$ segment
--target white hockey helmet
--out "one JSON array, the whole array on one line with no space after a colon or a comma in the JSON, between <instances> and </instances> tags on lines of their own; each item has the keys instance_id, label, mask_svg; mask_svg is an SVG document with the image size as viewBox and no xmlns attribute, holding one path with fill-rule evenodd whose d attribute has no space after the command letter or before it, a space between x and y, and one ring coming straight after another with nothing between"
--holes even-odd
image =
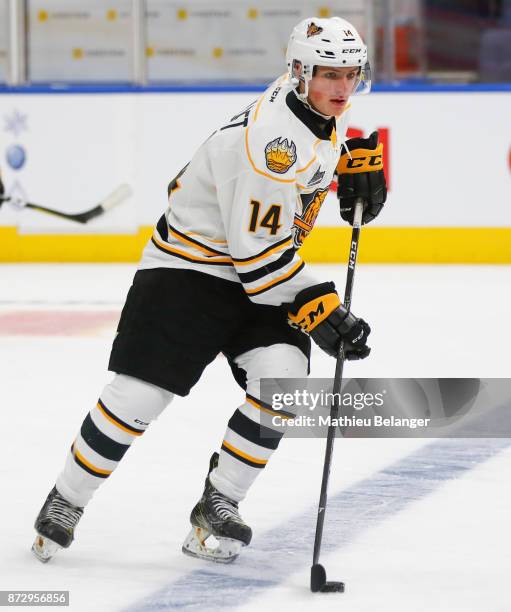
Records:
<instances>
[{"instance_id":1,"label":"white hockey helmet","mask_svg":"<svg viewBox=\"0 0 511 612\"><path fill-rule=\"evenodd\" d=\"M353 25L340 17L326 18L316 18L312 17L302 21L294 28L289 41L286 56L289 75L292 82L297 86L301 80L304 84L304 92L297 96L307 102L308 90L308 85L313 76L313 70L315 66L346 67L359 67L361 70L353 94L369 93L371 86L371 72L368 57L367 47Z\"/></svg>"}]
</instances>

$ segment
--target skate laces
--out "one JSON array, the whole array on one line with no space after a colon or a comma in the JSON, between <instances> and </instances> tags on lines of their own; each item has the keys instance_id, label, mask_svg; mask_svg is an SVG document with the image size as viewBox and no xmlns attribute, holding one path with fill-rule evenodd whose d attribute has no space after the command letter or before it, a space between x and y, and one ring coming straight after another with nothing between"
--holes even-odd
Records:
<instances>
[{"instance_id":1,"label":"skate laces","mask_svg":"<svg viewBox=\"0 0 511 612\"><path fill-rule=\"evenodd\" d=\"M57 492L51 500L44 517L49 519L67 529L73 529L77 524L83 513L83 509L75 506L66 500Z\"/></svg>"},{"instance_id":2,"label":"skate laces","mask_svg":"<svg viewBox=\"0 0 511 612\"><path fill-rule=\"evenodd\" d=\"M243 522L239 513L237 502L233 501L216 490L213 490L210 495L210 500L213 507L218 516L223 520L232 519L238 522Z\"/></svg>"}]
</instances>

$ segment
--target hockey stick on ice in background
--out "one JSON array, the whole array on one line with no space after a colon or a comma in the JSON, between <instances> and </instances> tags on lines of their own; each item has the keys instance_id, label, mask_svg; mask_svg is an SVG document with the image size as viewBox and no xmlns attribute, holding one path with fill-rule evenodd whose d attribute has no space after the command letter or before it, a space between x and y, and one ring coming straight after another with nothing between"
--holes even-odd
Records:
<instances>
[{"instance_id":1,"label":"hockey stick on ice in background","mask_svg":"<svg viewBox=\"0 0 511 612\"><path fill-rule=\"evenodd\" d=\"M122 184L92 208L81 213L71 214L50 208L37 204L26 202L17 202L15 198L8 197L0 198L0 206L5 202L12 201L13 205L22 208L28 208L79 223L84 224L91 220L103 214L125 200L132 195L132 188L127 184Z\"/></svg>"},{"instance_id":2,"label":"hockey stick on ice in background","mask_svg":"<svg viewBox=\"0 0 511 612\"><path fill-rule=\"evenodd\" d=\"M327 503L327 491L335 437L336 426L332 424L336 422L339 416L340 407L339 402L345 357L344 350L344 342L341 341L336 363L336 367L333 388L333 400L330 412L330 424L328 430L323 472L314 544L313 563L311 570L311 578L310 587L312 592L344 592L344 582L327 581L325 569L319 562L325 514ZM344 300L344 307L350 312L354 280L355 268L356 264L363 209L363 201L359 198L356 203L349 257Z\"/></svg>"}]
</instances>

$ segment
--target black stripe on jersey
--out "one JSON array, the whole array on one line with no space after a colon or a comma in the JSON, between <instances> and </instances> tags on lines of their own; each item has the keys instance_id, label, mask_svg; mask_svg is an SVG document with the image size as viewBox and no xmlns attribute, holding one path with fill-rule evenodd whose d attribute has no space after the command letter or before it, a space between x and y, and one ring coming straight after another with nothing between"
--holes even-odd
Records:
<instances>
[{"instance_id":1,"label":"black stripe on jersey","mask_svg":"<svg viewBox=\"0 0 511 612\"><path fill-rule=\"evenodd\" d=\"M253 403L257 404L257 406L267 411L285 418L295 418L295 414L281 410L275 410L270 403L265 402L247 393L245 397Z\"/></svg>"},{"instance_id":2,"label":"black stripe on jersey","mask_svg":"<svg viewBox=\"0 0 511 612\"><path fill-rule=\"evenodd\" d=\"M188 257L182 253L178 253L174 251L170 245L166 248L161 246L151 237L152 244L161 251L168 255L199 265L232 266L234 265L230 262L222 262L198 260L192 256Z\"/></svg>"},{"instance_id":3,"label":"black stripe on jersey","mask_svg":"<svg viewBox=\"0 0 511 612\"><path fill-rule=\"evenodd\" d=\"M273 244L264 249L260 252L252 256L245 258L232 258L233 262L248 262L261 256L283 244L293 239L289 236Z\"/></svg>"},{"instance_id":4,"label":"black stripe on jersey","mask_svg":"<svg viewBox=\"0 0 511 612\"><path fill-rule=\"evenodd\" d=\"M253 291L250 292L250 297L261 294L274 288L288 281L296 276L305 266L303 261L300 266L291 274L267 287L263 288L259 290Z\"/></svg>"},{"instance_id":5,"label":"black stripe on jersey","mask_svg":"<svg viewBox=\"0 0 511 612\"><path fill-rule=\"evenodd\" d=\"M158 232L164 241L168 241L168 232L167 221L165 215L162 215L162 216L158 221L156 228Z\"/></svg>"},{"instance_id":6,"label":"black stripe on jersey","mask_svg":"<svg viewBox=\"0 0 511 612\"><path fill-rule=\"evenodd\" d=\"M181 232L169 224L166 219L165 215L162 215L156 226L157 231L165 242L169 242L169 228L185 240L214 253L220 256L227 257L230 255L205 245ZM196 263L215 263L215 265L233 265L229 262L216 263L218 262L197 262L193 259L187 260ZM170 252L161 247L152 239L153 244L162 251L168 254ZM188 259L184 256L173 252L170 254L183 259ZM169 248L173 248L170 245Z\"/></svg>"},{"instance_id":7,"label":"black stripe on jersey","mask_svg":"<svg viewBox=\"0 0 511 612\"><path fill-rule=\"evenodd\" d=\"M267 275L284 267L292 261L295 254L295 248L293 247L284 252L278 259L258 269L245 273L238 272L238 276L242 283L249 283L260 279Z\"/></svg>"},{"instance_id":8,"label":"black stripe on jersey","mask_svg":"<svg viewBox=\"0 0 511 612\"><path fill-rule=\"evenodd\" d=\"M113 420L124 428L135 434L142 434L146 431L143 429L137 429L126 423L119 418L110 411L109 410L102 401L103 400L99 399L98 403L105 413L107 415Z\"/></svg>"},{"instance_id":9,"label":"black stripe on jersey","mask_svg":"<svg viewBox=\"0 0 511 612\"><path fill-rule=\"evenodd\" d=\"M74 460L80 468L81 468L88 473L96 477L104 479L109 478L107 477L111 474L107 474L99 473L90 468L81 461L76 455L74 451L74 444L71 448L71 452L73 456Z\"/></svg>"},{"instance_id":10,"label":"black stripe on jersey","mask_svg":"<svg viewBox=\"0 0 511 612\"><path fill-rule=\"evenodd\" d=\"M283 433L271 429L252 420L237 409L228 422L228 427L234 432L245 439L251 442L267 449L276 449L283 435Z\"/></svg>"},{"instance_id":11,"label":"black stripe on jersey","mask_svg":"<svg viewBox=\"0 0 511 612\"><path fill-rule=\"evenodd\" d=\"M120 461L129 448L129 445L119 443L113 440L99 430L91 418L89 413L83 423L80 432L82 437L91 449L106 459L114 461Z\"/></svg>"},{"instance_id":12,"label":"black stripe on jersey","mask_svg":"<svg viewBox=\"0 0 511 612\"><path fill-rule=\"evenodd\" d=\"M239 455L227 447L223 443L220 449L245 464L251 467L259 469L263 469L266 464L261 464L253 462L245 457Z\"/></svg>"},{"instance_id":13,"label":"black stripe on jersey","mask_svg":"<svg viewBox=\"0 0 511 612\"><path fill-rule=\"evenodd\" d=\"M212 248L208 245L202 243L181 232L174 227L168 223L168 227L174 232L188 242L190 242L198 246L206 249L211 252L224 257L229 255L224 252Z\"/></svg>"}]
</instances>

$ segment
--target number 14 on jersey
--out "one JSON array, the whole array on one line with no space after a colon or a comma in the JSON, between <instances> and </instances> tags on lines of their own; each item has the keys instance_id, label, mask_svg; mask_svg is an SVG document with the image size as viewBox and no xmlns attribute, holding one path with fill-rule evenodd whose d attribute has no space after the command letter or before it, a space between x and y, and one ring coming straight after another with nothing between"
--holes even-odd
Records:
<instances>
[{"instance_id":1,"label":"number 14 on jersey","mask_svg":"<svg viewBox=\"0 0 511 612\"><path fill-rule=\"evenodd\" d=\"M251 200L250 204L252 209L249 226L249 232L256 232L259 227L268 229L269 232L272 236L276 235L281 226L280 219L282 205L278 204L272 204L265 213L261 208L261 203L256 200Z\"/></svg>"}]
</instances>

